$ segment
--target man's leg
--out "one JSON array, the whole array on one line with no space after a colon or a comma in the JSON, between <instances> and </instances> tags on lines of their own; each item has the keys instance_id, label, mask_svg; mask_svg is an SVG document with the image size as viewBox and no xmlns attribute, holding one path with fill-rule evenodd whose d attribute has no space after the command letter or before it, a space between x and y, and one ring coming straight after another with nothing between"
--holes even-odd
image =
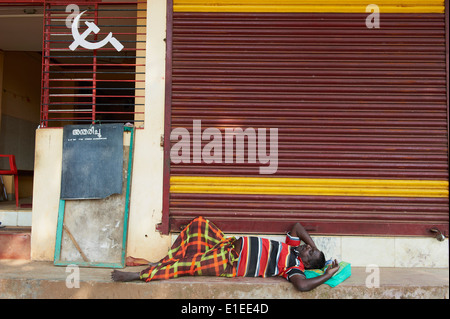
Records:
<instances>
[{"instance_id":1,"label":"man's leg","mask_svg":"<svg viewBox=\"0 0 450 319\"><path fill-rule=\"evenodd\" d=\"M112 274L111 272L111 277L113 281L124 282L138 280L140 279L140 272L127 272L115 270L113 270Z\"/></svg>"},{"instance_id":2,"label":"man's leg","mask_svg":"<svg viewBox=\"0 0 450 319\"><path fill-rule=\"evenodd\" d=\"M204 218L200 216L190 222L190 224L182 230L169 251L167 256L161 260L157 264L153 263L149 263L149 267L139 273L131 273L114 270L111 278L115 281L120 281L143 280L148 281L155 276L155 279L167 279L191 273L196 262L198 262L201 255L223 240L224 236L221 230ZM180 269L174 273L172 265L177 263L177 267L188 267L190 271L180 271ZM152 274L154 270L160 274ZM165 270L172 268L172 271Z\"/></svg>"},{"instance_id":3,"label":"man's leg","mask_svg":"<svg viewBox=\"0 0 450 319\"><path fill-rule=\"evenodd\" d=\"M159 262L163 263L171 259L180 259L188 255L192 255L207 251L213 247L224 238L224 233L208 220L200 216L191 221L180 233L176 239L168 253L168 256Z\"/></svg>"},{"instance_id":4,"label":"man's leg","mask_svg":"<svg viewBox=\"0 0 450 319\"><path fill-rule=\"evenodd\" d=\"M181 232L170 249L167 256L160 261L156 267L151 265L146 269L141 272L141 280L150 281L154 277L157 279L169 279L184 273L184 271L180 271L180 269L173 275L174 269L170 266L178 262L177 267L184 267L188 262L190 268L193 262L194 264L197 257L209 250L224 239L224 233L213 224L203 217L199 216L191 221ZM173 269L170 271L167 269Z\"/></svg>"}]
</instances>

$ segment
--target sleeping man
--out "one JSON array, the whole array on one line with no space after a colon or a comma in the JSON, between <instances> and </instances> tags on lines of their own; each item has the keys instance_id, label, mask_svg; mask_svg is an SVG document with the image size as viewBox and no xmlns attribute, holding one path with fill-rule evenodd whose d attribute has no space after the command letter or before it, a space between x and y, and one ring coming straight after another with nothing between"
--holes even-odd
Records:
<instances>
[{"instance_id":1,"label":"sleeping man","mask_svg":"<svg viewBox=\"0 0 450 319\"><path fill-rule=\"evenodd\" d=\"M287 235L285 243L263 238L248 236L237 239L233 237L226 238L221 230L208 220L202 217L197 217L186 226L177 238L166 256L157 263L149 263L135 258L136 264L149 264L149 267L140 272L126 272L114 270L111 275L113 280L119 282L137 280L149 281L176 278L182 276L262 277L281 276L288 280L300 291L309 291L320 285L332 277L338 271L339 266L336 260L327 269L324 274L313 278L307 279L304 273L304 269L319 269L325 266L325 258L323 252L319 251L310 236L300 223L296 223ZM302 240L304 244L300 245Z\"/></svg>"}]
</instances>

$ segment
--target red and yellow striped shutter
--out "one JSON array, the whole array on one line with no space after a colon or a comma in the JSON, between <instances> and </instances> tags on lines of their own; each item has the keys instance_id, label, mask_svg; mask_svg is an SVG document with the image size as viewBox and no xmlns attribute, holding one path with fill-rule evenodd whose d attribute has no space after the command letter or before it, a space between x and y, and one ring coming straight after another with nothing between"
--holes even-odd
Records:
<instances>
[{"instance_id":1,"label":"red and yellow striped shutter","mask_svg":"<svg viewBox=\"0 0 450 319\"><path fill-rule=\"evenodd\" d=\"M278 128L278 168L275 174L263 175L259 173L260 163L171 163L166 159L166 177L170 177L170 188L166 187L162 231L176 231L197 215L206 216L226 232L281 233L289 229L293 222L300 221L314 234L365 235L400 235L427 236L430 228L436 227L448 235L448 46L448 17L443 0L378 0L380 28L369 28L366 24L368 2L360 0L175 0L169 1L168 72L170 93L167 97L168 122L165 135L177 128L185 128L192 133L193 120L201 120L202 129L216 128L223 132L228 128Z\"/></svg>"}]
</instances>

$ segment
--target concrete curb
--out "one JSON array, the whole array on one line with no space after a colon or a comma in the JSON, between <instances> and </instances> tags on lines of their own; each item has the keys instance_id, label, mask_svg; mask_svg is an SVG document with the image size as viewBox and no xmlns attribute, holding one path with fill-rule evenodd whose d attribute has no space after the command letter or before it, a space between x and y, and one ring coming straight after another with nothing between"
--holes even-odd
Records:
<instances>
[{"instance_id":1,"label":"concrete curb","mask_svg":"<svg viewBox=\"0 0 450 319\"><path fill-rule=\"evenodd\" d=\"M379 287L368 288L365 281L369 275L365 268L359 267L352 269L352 276L338 286L333 288L323 285L309 292L297 292L291 284L282 278L228 278L206 277L186 277L164 281L157 281L149 283L138 282L117 283L110 279L111 269L91 268L79 268L79 288L67 288L66 283L73 286L74 270L63 267L56 267L50 262L41 262L10 260L0 260L0 298L25 299L174 299L401 299L405 298L414 299L449 299L449 274L448 269L402 268L380 268ZM140 271L143 267L128 267L124 271Z\"/></svg>"}]
</instances>

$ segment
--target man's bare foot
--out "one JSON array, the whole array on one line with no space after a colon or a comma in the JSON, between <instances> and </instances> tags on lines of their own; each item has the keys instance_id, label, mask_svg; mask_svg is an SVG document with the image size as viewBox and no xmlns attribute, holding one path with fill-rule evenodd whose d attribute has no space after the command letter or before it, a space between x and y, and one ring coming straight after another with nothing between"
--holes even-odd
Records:
<instances>
[{"instance_id":1,"label":"man's bare foot","mask_svg":"<svg viewBox=\"0 0 450 319\"><path fill-rule=\"evenodd\" d=\"M138 272L126 272L115 270L113 270L111 274L111 277L113 281L120 282L125 282L129 281L138 280L140 279L140 273Z\"/></svg>"}]
</instances>

